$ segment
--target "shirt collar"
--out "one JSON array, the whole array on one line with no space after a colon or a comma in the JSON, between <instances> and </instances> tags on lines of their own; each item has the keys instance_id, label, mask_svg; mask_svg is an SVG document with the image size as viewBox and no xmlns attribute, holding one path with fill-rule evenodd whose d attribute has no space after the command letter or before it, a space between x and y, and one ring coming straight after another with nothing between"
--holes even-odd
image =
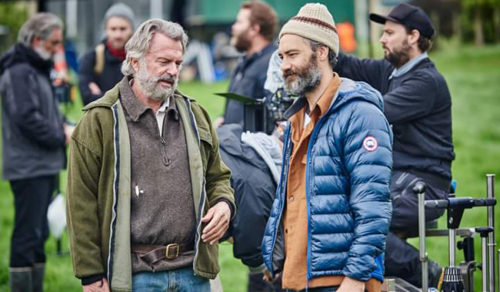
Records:
<instances>
[{"instance_id":1,"label":"shirt collar","mask_svg":"<svg viewBox=\"0 0 500 292\"><path fill-rule=\"evenodd\" d=\"M121 100L123 106L133 121L137 122L142 115L149 110L153 110L146 106L138 100L133 91L131 87L132 78L124 77L120 83L119 87ZM165 112L169 108L172 96L165 100L158 111L159 113L160 111ZM177 110L175 106L170 106L175 113L177 118ZM172 103L173 105L176 103Z\"/></svg>"},{"instance_id":2,"label":"shirt collar","mask_svg":"<svg viewBox=\"0 0 500 292\"><path fill-rule=\"evenodd\" d=\"M399 69L395 68L389 78L389 80L390 80L395 77L399 77L407 73L412 69L420 62L425 59L429 57L428 56L427 52L425 52L420 55L416 57L409 61L400 68Z\"/></svg>"},{"instance_id":3,"label":"shirt collar","mask_svg":"<svg viewBox=\"0 0 500 292\"><path fill-rule=\"evenodd\" d=\"M337 73L333 72L333 78L329 86L318 100L314 107L319 106L320 113L320 117L324 115L328 111L336 96L341 82L340 78ZM296 99L294 103L285 111L284 116L287 120L300 111L304 107L308 106L307 98L305 96L301 96ZM326 98L322 98L329 95L332 96L332 99Z\"/></svg>"}]
</instances>

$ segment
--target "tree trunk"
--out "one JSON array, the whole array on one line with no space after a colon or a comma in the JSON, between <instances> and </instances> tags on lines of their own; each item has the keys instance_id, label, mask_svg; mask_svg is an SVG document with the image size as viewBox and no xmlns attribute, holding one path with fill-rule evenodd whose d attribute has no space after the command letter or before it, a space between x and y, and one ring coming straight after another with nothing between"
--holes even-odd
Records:
<instances>
[{"instance_id":1,"label":"tree trunk","mask_svg":"<svg viewBox=\"0 0 500 292\"><path fill-rule=\"evenodd\" d=\"M495 29L495 31L496 43L500 43L500 4L496 4L498 5L494 5L493 18Z\"/></svg>"},{"instance_id":2,"label":"tree trunk","mask_svg":"<svg viewBox=\"0 0 500 292\"><path fill-rule=\"evenodd\" d=\"M452 35L457 38L458 42L462 44L463 38L462 24L461 19L461 14L459 11L455 11L453 14L453 30Z\"/></svg>"},{"instance_id":3,"label":"tree trunk","mask_svg":"<svg viewBox=\"0 0 500 292\"><path fill-rule=\"evenodd\" d=\"M481 13L481 7L480 5L476 5L474 9L474 18L473 22L475 39L475 45L478 47L482 47L484 44L483 22L482 20Z\"/></svg>"}]
</instances>

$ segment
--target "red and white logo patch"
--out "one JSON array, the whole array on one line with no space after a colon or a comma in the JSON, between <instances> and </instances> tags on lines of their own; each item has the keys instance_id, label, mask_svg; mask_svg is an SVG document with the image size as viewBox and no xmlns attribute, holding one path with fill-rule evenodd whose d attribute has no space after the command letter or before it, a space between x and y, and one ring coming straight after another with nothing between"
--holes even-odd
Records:
<instances>
[{"instance_id":1,"label":"red and white logo patch","mask_svg":"<svg viewBox=\"0 0 500 292\"><path fill-rule=\"evenodd\" d=\"M377 150L378 146L378 142L376 138L372 136L367 136L363 141L363 149L364 147L367 151L372 152L376 150Z\"/></svg>"}]
</instances>

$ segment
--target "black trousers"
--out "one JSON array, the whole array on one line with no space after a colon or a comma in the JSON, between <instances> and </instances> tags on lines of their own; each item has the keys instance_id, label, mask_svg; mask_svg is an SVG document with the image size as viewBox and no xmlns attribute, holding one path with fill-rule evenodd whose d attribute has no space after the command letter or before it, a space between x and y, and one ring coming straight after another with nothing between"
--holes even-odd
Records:
<instances>
[{"instance_id":1,"label":"black trousers","mask_svg":"<svg viewBox=\"0 0 500 292\"><path fill-rule=\"evenodd\" d=\"M421 287L422 283L421 278L421 263L419 257L419 251L407 242L404 238L408 235L413 236L418 236L418 196L414 194L412 190L416 183L424 180L417 176L408 172L394 171L390 188L390 192L393 208L393 214L389 233L387 237L386 245L385 266L386 270L385 275L391 277L397 277L401 278L417 287ZM426 190L425 199L429 200L446 199L448 192L434 187L426 183ZM431 288L439 278L441 271L441 267L433 261L429 261L429 283ZM431 221L436 219L443 215L444 210L426 210L426 221Z\"/></svg>"},{"instance_id":2,"label":"black trousers","mask_svg":"<svg viewBox=\"0 0 500 292\"><path fill-rule=\"evenodd\" d=\"M271 283L267 282L263 279L263 273L259 273L257 274L249 274L248 285L247 292L283 292L286 290L281 289L281 276L277 279Z\"/></svg>"},{"instance_id":3,"label":"black trousers","mask_svg":"<svg viewBox=\"0 0 500 292\"><path fill-rule=\"evenodd\" d=\"M46 259L44 245L49 235L47 212L53 193L56 187L56 175L9 181L14 195L15 211L14 231L13 229L11 244L10 267L30 267L37 263L45 263Z\"/></svg>"}]
</instances>

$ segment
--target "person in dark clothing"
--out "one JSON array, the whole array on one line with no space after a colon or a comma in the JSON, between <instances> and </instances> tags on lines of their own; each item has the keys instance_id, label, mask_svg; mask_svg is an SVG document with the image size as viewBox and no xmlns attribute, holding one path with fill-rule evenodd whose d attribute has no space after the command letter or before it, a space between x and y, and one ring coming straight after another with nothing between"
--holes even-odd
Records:
<instances>
[{"instance_id":1,"label":"person in dark clothing","mask_svg":"<svg viewBox=\"0 0 500 292\"><path fill-rule=\"evenodd\" d=\"M340 53L338 64L335 69L343 77L367 82L382 93L384 101L384 112L393 129L394 137L393 153L394 171L391 186L391 197L393 205L393 214L390 232L387 238L386 269L386 275L400 277L416 286L421 287L421 267L418 251L406 242L405 238L411 233L418 234L417 198L411 190L417 181L424 181L427 187L426 199L445 199L449 192L451 177L451 164L455 157L452 140L451 96L446 82L426 53L431 48L434 29L428 16L420 8L404 3L397 6L386 16L370 14L370 20L385 25L381 41L386 56L383 60L362 59ZM437 263L430 261L429 280L431 287L438 287L442 278L442 269ZM426 210L427 221L435 220L442 215L444 211Z\"/></svg>"},{"instance_id":2,"label":"person in dark clothing","mask_svg":"<svg viewBox=\"0 0 500 292\"><path fill-rule=\"evenodd\" d=\"M258 291L262 292L281 291L281 280L275 281L271 284L262 280L262 272L265 268L261 252L261 244L267 222L274 199L282 161L281 146L277 139L262 133L244 133L241 124L230 124L219 127L217 131L220 141L220 151L223 162L231 169L231 185L235 192L235 200L238 211L233 220L225 237L232 237L234 256L242 261L250 270L248 291Z\"/></svg>"},{"instance_id":3,"label":"person in dark clothing","mask_svg":"<svg viewBox=\"0 0 500 292\"><path fill-rule=\"evenodd\" d=\"M83 103L85 105L103 96L105 92L112 88L124 78L121 72L121 67L126 55L125 49L125 45L132 35L134 31L134 14L131 8L122 3L117 3L110 7L107 11L104 18L105 39L97 46L85 54L80 61L79 76L79 87Z\"/></svg>"},{"instance_id":4,"label":"person in dark clothing","mask_svg":"<svg viewBox=\"0 0 500 292\"><path fill-rule=\"evenodd\" d=\"M231 44L240 52L245 54L240 61L234 71L231 78L229 90L230 92L256 99L260 99L270 94L265 91L264 86L269 60L272 54L277 48L272 42L277 29L277 15L273 8L264 2L256 1L249 1L242 4L236 20L232 27L232 35ZM216 125L237 123L243 125L244 113L243 104L237 101L231 100L227 100L225 108L224 118L216 120Z\"/></svg>"},{"instance_id":5,"label":"person in dark clothing","mask_svg":"<svg viewBox=\"0 0 500 292\"><path fill-rule=\"evenodd\" d=\"M14 196L15 212L14 228L11 240L9 280L11 292L30 291L43 291L44 266L46 261L44 244L49 235L47 217L47 211L53 193L56 188L56 177L66 164L65 149L73 128L65 126L64 120L58 108L49 74L53 66L52 59L62 41L63 23L57 16L49 13L38 13L23 25L19 33L18 41L0 60L0 94L2 98L3 178L9 181Z\"/></svg>"}]
</instances>

